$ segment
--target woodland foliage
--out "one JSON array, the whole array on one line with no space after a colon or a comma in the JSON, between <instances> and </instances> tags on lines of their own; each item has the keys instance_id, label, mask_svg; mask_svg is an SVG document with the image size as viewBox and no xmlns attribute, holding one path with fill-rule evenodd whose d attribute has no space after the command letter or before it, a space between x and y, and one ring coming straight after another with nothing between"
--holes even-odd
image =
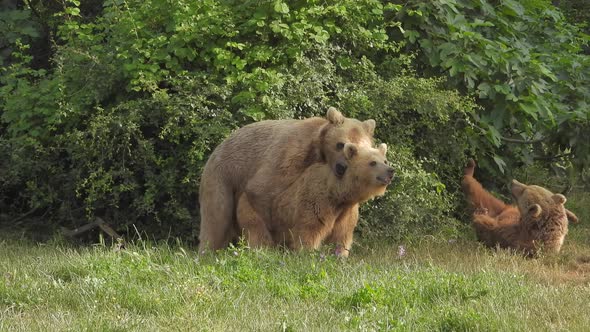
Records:
<instances>
[{"instance_id":1,"label":"woodland foliage","mask_svg":"<svg viewBox=\"0 0 590 332\"><path fill-rule=\"evenodd\" d=\"M346 116L377 120L377 140L390 144L390 156L399 176L385 197L365 206L360 230L394 237L450 225L459 208L457 192L461 168L467 156L475 156L486 173L500 179L516 167L537 162L583 180L590 164L589 75L588 41L571 0L564 13L548 1L478 0L403 1L353 0L338 1L130 0L51 1L8 1L0 15L0 219L16 226L77 226L98 215L121 231L132 226L160 238L171 235L190 238L198 224L197 192L201 170L212 150L235 128L259 120L296 118L323 115L329 106L337 106Z\"/></svg>"}]
</instances>

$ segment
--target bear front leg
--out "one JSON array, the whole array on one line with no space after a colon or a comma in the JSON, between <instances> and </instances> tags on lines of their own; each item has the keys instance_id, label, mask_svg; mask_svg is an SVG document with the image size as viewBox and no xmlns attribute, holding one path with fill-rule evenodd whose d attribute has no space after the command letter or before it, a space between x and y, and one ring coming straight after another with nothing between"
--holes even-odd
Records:
<instances>
[{"instance_id":1,"label":"bear front leg","mask_svg":"<svg viewBox=\"0 0 590 332\"><path fill-rule=\"evenodd\" d=\"M326 235L326 229L325 225L318 221L313 214L308 211L302 210L304 211L299 211L299 216L297 219L298 223L288 231L289 243L289 247L294 250L307 249L314 250L319 248Z\"/></svg>"},{"instance_id":2,"label":"bear front leg","mask_svg":"<svg viewBox=\"0 0 590 332\"><path fill-rule=\"evenodd\" d=\"M498 244L504 247L506 243L509 242L504 233L514 227L504 226L499 226L495 219L485 214L474 214L472 224L475 230L476 235L478 240L482 242L489 247L494 247Z\"/></svg>"},{"instance_id":3,"label":"bear front leg","mask_svg":"<svg viewBox=\"0 0 590 332\"><path fill-rule=\"evenodd\" d=\"M318 249L333 227L335 219L322 208L322 204L312 200L307 201L303 200L300 204L293 219L295 223L288 231L289 243L289 247L296 250L304 248L313 250Z\"/></svg>"},{"instance_id":4,"label":"bear front leg","mask_svg":"<svg viewBox=\"0 0 590 332\"><path fill-rule=\"evenodd\" d=\"M251 204L246 194L244 193L239 197L237 208L237 222L242 234L244 237L249 247L255 248L272 246L274 243L264 221L254 209Z\"/></svg>"},{"instance_id":5,"label":"bear front leg","mask_svg":"<svg viewBox=\"0 0 590 332\"><path fill-rule=\"evenodd\" d=\"M299 229L295 228L290 230L290 234L288 236L291 238L289 247L294 250L308 249L309 250L315 250L319 248L321 244L321 237L319 233L315 229Z\"/></svg>"},{"instance_id":6,"label":"bear front leg","mask_svg":"<svg viewBox=\"0 0 590 332\"><path fill-rule=\"evenodd\" d=\"M337 218L331 233L326 240L327 243L334 243L336 246L335 255L342 257L348 257L353 240L353 233L358 221L359 213L359 205L357 204L345 209Z\"/></svg>"}]
</instances>

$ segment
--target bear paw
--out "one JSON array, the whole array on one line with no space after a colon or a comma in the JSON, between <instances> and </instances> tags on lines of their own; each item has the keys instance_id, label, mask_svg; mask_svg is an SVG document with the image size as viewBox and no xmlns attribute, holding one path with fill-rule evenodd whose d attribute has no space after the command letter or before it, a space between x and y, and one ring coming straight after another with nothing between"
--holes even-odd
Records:
<instances>
[{"instance_id":1,"label":"bear paw","mask_svg":"<svg viewBox=\"0 0 590 332\"><path fill-rule=\"evenodd\" d=\"M487 215L488 213L488 209L483 207L479 207L475 209L473 213L475 214L473 215Z\"/></svg>"},{"instance_id":2,"label":"bear paw","mask_svg":"<svg viewBox=\"0 0 590 332\"><path fill-rule=\"evenodd\" d=\"M334 252L335 256L344 258L348 257L349 253L349 249L347 249L343 247L338 246L335 250Z\"/></svg>"}]
</instances>

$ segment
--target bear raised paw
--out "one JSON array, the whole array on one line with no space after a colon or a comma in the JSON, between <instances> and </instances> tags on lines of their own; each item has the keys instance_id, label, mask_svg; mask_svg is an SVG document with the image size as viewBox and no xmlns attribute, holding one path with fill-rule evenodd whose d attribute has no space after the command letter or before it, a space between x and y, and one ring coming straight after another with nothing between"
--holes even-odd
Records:
<instances>
[{"instance_id":1,"label":"bear raised paw","mask_svg":"<svg viewBox=\"0 0 590 332\"><path fill-rule=\"evenodd\" d=\"M373 147L374 120L361 121L345 117L334 108L329 108L325 118L316 117L302 120L267 120L245 126L235 131L216 148L209 158L202 173L199 191L199 202L201 218L199 238L199 251L221 249L236 239L241 234L236 220L237 199L243 195L247 197L252 209L265 220L271 220L272 202L298 178L309 167L316 164L326 164L335 177L342 177L346 174L348 165L343 153L345 144L353 143L359 146ZM264 224L247 224L249 233L258 235L253 239L254 245L263 245L272 240L269 231ZM358 218L358 204L338 217L344 222L356 222Z\"/></svg>"},{"instance_id":2,"label":"bear raised paw","mask_svg":"<svg viewBox=\"0 0 590 332\"><path fill-rule=\"evenodd\" d=\"M259 232L252 233L250 224L265 224L271 234L265 244L270 245L283 245L291 249L316 249L324 242L336 244L336 255L347 257L353 240L353 233L358 218L340 219L339 215L346 213L359 204L377 196L383 195L393 176L393 168L388 165L386 159L387 145L382 143L378 148L358 147L354 144L348 142L343 149L348 168L344 175L339 177L332 170L328 164L317 163L311 166L286 190L277 197L272 205L272 219L263 220L250 205L247 195L242 195L239 200L237 214L238 223L248 243L260 243Z\"/></svg>"},{"instance_id":3,"label":"bear raised paw","mask_svg":"<svg viewBox=\"0 0 590 332\"><path fill-rule=\"evenodd\" d=\"M563 243L568 230L568 219L573 222L579 221L576 216L564 207L566 200L565 196L553 193L542 187L534 185L525 185L513 179L511 189L512 194L515 199L515 205L507 205L487 191L482 186L474 177L475 161L469 160L464 172L462 186L473 211L473 219L472 223L479 241L492 248L497 246L517 250L529 256L537 255L539 251L558 253Z\"/></svg>"}]
</instances>

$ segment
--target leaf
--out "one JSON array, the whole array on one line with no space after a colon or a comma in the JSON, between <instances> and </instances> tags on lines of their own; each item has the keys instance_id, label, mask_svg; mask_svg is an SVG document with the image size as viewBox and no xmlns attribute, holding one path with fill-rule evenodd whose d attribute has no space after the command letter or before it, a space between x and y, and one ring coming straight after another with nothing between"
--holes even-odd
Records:
<instances>
[{"instance_id":1,"label":"leaf","mask_svg":"<svg viewBox=\"0 0 590 332\"><path fill-rule=\"evenodd\" d=\"M256 121L260 121L264 119L266 116L266 114L258 107L253 107L245 109L242 112L246 115L250 117L254 120Z\"/></svg>"},{"instance_id":2,"label":"leaf","mask_svg":"<svg viewBox=\"0 0 590 332\"><path fill-rule=\"evenodd\" d=\"M76 7L69 7L65 9L65 13L72 16L80 16L80 9Z\"/></svg>"},{"instance_id":3,"label":"leaf","mask_svg":"<svg viewBox=\"0 0 590 332\"><path fill-rule=\"evenodd\" d=\"M493 96L493 92L489 83L485 82L481 82L483 83L480 83L477 89L479 93L479 97L482 98L492 97Z\"/></svg>"},{"instance_id":4,"label":"leaf","mask_svg":"<svg viewBox=\"0 0 590 332\"><path fill-rule=\"evenodd\" d=\"M524 14L524 8L519 2L512 0L502 0L503 4L509 11L507 12L514 14L514 16L523 16Z\"/></svg>"},{"instance_id":5,"label":"leaf","mask_svg":"<svg viewBox=\"0 0 590 332\"><path fill-rule=\"evenodd\" d=\"M419 42L420 46L428 51L428 53L431 53L432 52L433 44L431 40L429 39L427 39L423 38L425 39L420 39Z\"/></svg>"},{"instance_id":6,"label":"leaf","mask_svg":"<svg viewBox=\"0 0 590 332\"><path fill-rule=\"evenodd\" d=\"M241 70L247 65L247 61L238 57L236 57L232 60L232 64L239 70Z\"/></svg>"},{"instance_id":7,"label":"leaf","mask_svg":"<svg viewBox=\"0 0 590 332\"><path fill-rule=\"evenodd\" d=\"M496 155L493 156L494 161L498 167L501 173L505 174L505 170L506 164L503 159Z\"/></svg>"},{"instance_id":8,"label":"leaf","mask_svg":"<svg viewBox=\"0 0 590 332\"><path fill-rule=\"evenodd\" d=\"M440 58L444 61L448 56L452 54L456 54L458 51L457 46L453 43L449 42L446 42L439 46Z\"/></svg>"},{"instance_id":9,"label":"leaf","mask_svg":"<svg viewBox=\"0 0 590 332\"><path fill-rule=\"evenodd\" d=\"M486 137L487 135L488 139L494 146L499 147L501 142L501 136L497 129L493 126L491 124L489 127L488 125L488 130L486 133Z\"/></svg>"},{"instance_id":10,"label":"leaf","mask_svg":"<svg viewBox=\"0 0 590 332\"><path fill-rule=\"evenodd\" d=\"M539 110L536 104L527 102L523 102L519 104L520 109L523 111L527 114L531 116L536 120L537 120Z\"/></svg>"},{"instance_id":11,"label":"leaf","mask_svg":"<svg viewBox=\"0 0 590 332\"><path fill-rule=\"evenodd\" d=\"M386 10L396 11L394 12L396 12L401 10L403 7L402 5L398 4L389 3L384 6L385 11Z\"/></svg>"},{"instance_id":12,"label":"leaf","mask_svg":"<svg viewBox=\"0 0 590 332\"><path fill-rule=\"evenodd\" d=\"M494 17L495 15L495 11L494 7L490 5L487 1L481 1L481 8L484 14L486 14L486 16L489 16Z\"/></svg>"},{"instance_id":13,"label":"leaf","mask_svg":"<svg viewBox=\"0 0 590 332\"><path fill-rule=\"evenodd\" d=\"M411 43L415 43L416 39L420 36L419 32L418 32L414 30L406 30L404 34L407 37Z\"/></svg>"},{"instance_id":14,"label":"leaf","mask_svg":"<svg viewBox=\"0 0 590 332\"><path fill-rule=\"evenodd\" d=\"M467 85L469 89L473 89L474 85L475 87L475 82L473 78L470 76L466 74L464 75L466 82L467 80Z\"/></svg>"},{"instance_id":15,"label":"leaf","mask_svg":"<svg viewBox=\"0 0 590 332\"><path fill-rule=\"evenodd\" d=\"M289 13L289 8L287 4L283 2L279 1L277 1L274 6L274 10L279 13L285 14Z\"/></svg>"},{"instance_id":16,"label":"leaf","mask_svg":"<svg viewBox=\"0 0 590 332\"><path fill-rule=\"evenodd\" d=\"M548 77L553 81L557 81L557 78L553 72L546 66L542 64L539 64L539 68L542 74L543 74Z\"/></svg>"},{"instance_id":17,"label":"leaf","mask_svg":"<svg viewBox=\"0 0 590 332\"><path fill-rule=\"evenodd\" d=\"M494 86L494 90L497 92L501 93L505 95L511 92L510 86L509 85L504 83L505 84L495 84Z\"/></svg>"},{"instance_id":18,"label":"leaf","mask_svg":"<svg viewBox=\"0 0 590 332\"><path fill-rule=\"evenodd\" d=\"M509 93L506 95L506 99L514 102L518 102L519 100L519 98L515 95L513 93Z\"/></svg>"},{"instance_id":19,"label":"leaf","mask_svg":"<svg viewBox=\"0 0 590 332\"><path fill-rule=\"evenodd\" d=\"M373 8L371 11L372 13L377 15L381 15L383 14L383 10L379 8Z\"/></svg>"}]
</instances>

